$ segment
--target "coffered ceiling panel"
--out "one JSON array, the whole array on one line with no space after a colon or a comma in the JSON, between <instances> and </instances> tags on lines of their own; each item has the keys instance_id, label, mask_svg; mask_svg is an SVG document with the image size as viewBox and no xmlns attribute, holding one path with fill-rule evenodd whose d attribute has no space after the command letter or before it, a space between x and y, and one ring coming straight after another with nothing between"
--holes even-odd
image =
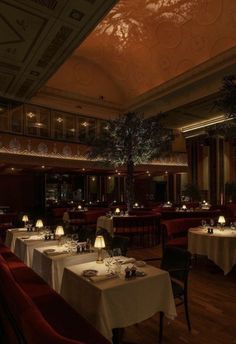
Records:
<instances>
[{"instance_id":1,"label":"coffered ceiling panel","mask_svg":"<svg viewBox=\"0 0 236 344\"><path fill-rule=\"evenodd\" d=\"M0 96L21 100L29 99L38 89L57 69L61 64L82 41L108 11L116 2L115 0L19 0L1 0L0 6Z\"/></svg>"}]
</instances>

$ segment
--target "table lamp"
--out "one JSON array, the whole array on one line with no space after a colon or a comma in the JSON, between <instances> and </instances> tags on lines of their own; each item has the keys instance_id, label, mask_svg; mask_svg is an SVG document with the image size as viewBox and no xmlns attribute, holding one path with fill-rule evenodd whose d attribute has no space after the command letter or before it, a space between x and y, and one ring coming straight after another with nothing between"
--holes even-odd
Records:
<instances>
[{"instance_id":1,"label":"table lamp","mask_svg":"<svg viewBox=\"0 0 236 344\"><path fill-rule=\"evenodd\" d=\"M120 208L116 208L115 211L115 215L120 215Z\"/></svg>"},{"instance_id":2,"label":"table lamp","mask_svg":"<svg viewBox=\"0 0 236 344\"><path fill-rule=\"evenodd\" d=\"M224 227L226 221L225 220L224 216L219 216L218 221L219 225L220 223L221 229L223 229L223 225Z\"/></svg>"},{"instance_id":3,"label":"table lamp","mask_svg":"<svg viewBox=\"0 0 236 344\"><path fill-rule=\"evenodd\" d=\"M186 210L187 208L186 204L185 206L184 204L182 207L182 210Z\"/></svg>"},{"instance_id":4,"label":"table lamp","mask_svg":"<svg viewBox=\"0 0 236 344\"><path fill-rule=\"evenodd\" d=\"M78 210L82 210L82 206L80 205L78 205Z\"/></svg>"},{"instance_id":5,"label":"table lamp","mask_svg":"<svg viewBox=\"0 0 236 344\"><path fill-rule=\"evenodd\" d=\"M137 208L139 207L137 206L139 206L137 202L135 204L134 202L134 207Z\"/></svg>"},{"instance_id":6,"label":"table lamp","mask_svg":"<svg viewBox=\"0 0 236 344\"><path fill-rule=\"evenodd\" d=\"M40 219L39 218L36 222L35 226L37 229L38 230L42 229L44 226L43 221Z\"/></svg>"},{"instance_id":7,"label":"table lamp","mask_svg":"<svg viewBox=\"0 0 236 344\"><path fill-rule=\"evenodd\" d=\"M22 220L24 223L24 227L26 227L26 224L29 220L27 215L23 215Z\"/></svg>"},{"instance_id":8,"label":"table lamp","mask_svg":"<svg viewBox=\"0 0 236 344\"><path fill-rule=\"evenodd\" d=\"M60 245L61 243L61 239L64 234L64 230L62 226L57 226L55 232L55 234L58 240L58 244Z\"/></svg>"},{"instance_id":9,"label":"table lamp","mask_svg":"<svg viewBox=\"0 0 236 344\"><path fill-rule=\"evenodd\" d=\"M104 237L102 236L97 236L95 240L94 247L98 249L98 255L96 263L103 263L102 249L105 248L105 244Z\"/></svg>"}]
</instances>

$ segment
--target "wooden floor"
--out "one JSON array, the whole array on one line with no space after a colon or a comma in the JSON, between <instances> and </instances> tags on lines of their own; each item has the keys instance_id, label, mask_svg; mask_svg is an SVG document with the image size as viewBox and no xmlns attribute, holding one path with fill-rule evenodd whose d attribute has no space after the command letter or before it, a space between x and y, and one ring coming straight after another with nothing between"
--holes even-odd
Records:
<instances>
[{"instance_id":1,"label":"wooden floor","mask_svg":"<svg viewBox=\"0 0 236 344\"><path fill-rule=\"evenodd\" d=\"M192 326L192 332L188 331L185 319L183 306L177 307L177 318L172 321L165 319L164 326L164 331L163 344L181 344L185 343L202 344L236 344L236 269L226 276L224 276L222 271L211 262L204 258L200 258L194 265L190 273L189 280L189 304L190 318ZM139 324L125 328L123 343L157 344L158 333L159 329L159 315L157 315ZM130 250L128 255L140 259L162 256L160 248L148 249ZM152 265L158 266L160 262L156 262Z\"/></svg>"}]
</instances>

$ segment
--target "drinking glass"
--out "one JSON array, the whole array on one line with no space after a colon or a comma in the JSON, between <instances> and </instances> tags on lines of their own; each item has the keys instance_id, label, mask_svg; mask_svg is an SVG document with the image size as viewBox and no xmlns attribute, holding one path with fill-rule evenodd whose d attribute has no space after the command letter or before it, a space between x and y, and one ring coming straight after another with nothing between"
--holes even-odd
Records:
<instances>
[{"instance_id":1,"label":"drinking glass","mask_svg":"<svg viewBox=\"0 0 236 344\"><path fill-rule=\"evenodd\" d=\"M105 265L107 269L107 273L110 273L111 271L111 267L113 263L113 258L112 257L108 257L104 259Z\"/></svg>"},{"instance_id":2,"label":"drinking glass","mask_svg":"<svg viewBox=\"0 0 236 344\"><path fill-rule=\"evenodd\" d=\"M202 227L205 228L206 226L206 220L203 220L202 218L201 223Z\"/></svg>"},{"instance_id":3,"label":"drinking glass","mask_svg":"<svg viewBox=\"0 0 236 344\"><path fill-rule=\"evenodd\" d=\"M214 225L214 219L210 219L210 226L213 227Z\"/></svg>"}]
</instances>

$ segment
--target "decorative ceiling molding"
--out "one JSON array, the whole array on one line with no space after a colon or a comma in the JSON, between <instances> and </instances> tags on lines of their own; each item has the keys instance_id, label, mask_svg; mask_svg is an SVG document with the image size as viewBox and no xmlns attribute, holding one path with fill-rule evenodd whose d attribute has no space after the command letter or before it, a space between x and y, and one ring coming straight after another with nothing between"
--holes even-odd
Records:
<instances>
[{"instance_id":1,"label":"decorative ceiling molding","mask_svg":"<svg viewBox=\"0 0 236 344\"><path fill-rule=\"evenodd\" d=\"M69 0L51 0L47 1L35 0L24 0L20 1L14 0L1 0L0 6L0 96L7 98L23 101L30 98L48 79L68 57L81 43L85 38L117 1L118 0L96 0L92 1L84 0L77 1Z\"/></svg>"},{"instance_id":2,"label":"decorative ceiling molding","mask_svg":"<svg viewBox=\"0 0 236 344\"><path fill-rule=\"evenodd\" d=\"M62 111L63 110L68 112L79 113L99 118L109 119L114 117L123 112L123 110L119 104L112 103L104 99L97 99L89 97L75 93L67 92L62 90L49 87L45 86L46 87L41 88L37 94L31 98L30 102L31 104L47 106L55 108Z\"/></svg>"}]
</instances>

